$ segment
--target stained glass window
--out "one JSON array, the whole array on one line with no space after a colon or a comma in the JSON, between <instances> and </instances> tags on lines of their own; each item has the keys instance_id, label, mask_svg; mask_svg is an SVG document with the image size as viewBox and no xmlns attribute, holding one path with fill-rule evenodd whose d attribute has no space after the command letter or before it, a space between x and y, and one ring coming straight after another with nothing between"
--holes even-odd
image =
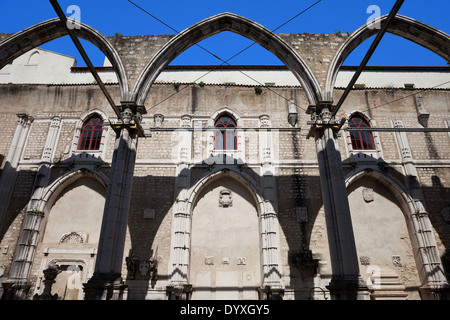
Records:
<instances>
[{"instance_id":1,"label":"stained glass window","mask_svg":"<svg viewBox=\"0 0 450 320\"><path fill-rule=\"evenodd\" d=\"M78 150L99 150L103 129L103 120L97 116L93 116L86 121L83 125L78 146Z\"/></svg>"},{"instance_id":2,"label":"stained glass window","mask_svg":"<svg viewBox=\"0 0 450 320\"><path fill-rule=\"evenodd\" d=\"M236 121L231 117L227 115L223 115L216 120L215 124L215 128L219 128L220 129L215 131L215 150L236 150L237 145L236 126Z\"/></svg>"},{"instance_id":3,"label":"stained glass window","mask_svg":"<svg viewBox=\"0 0 450 320\"><path fill-rule=\"evenodd\" d=\"M352 146L354 150L375 150L373 136L371 131L351 131L350 134L351 138ZM370 128L369 124L366 120L359 116L354 116L349 119L348 126L351 128Z\"/></svg>"}]
</instances>

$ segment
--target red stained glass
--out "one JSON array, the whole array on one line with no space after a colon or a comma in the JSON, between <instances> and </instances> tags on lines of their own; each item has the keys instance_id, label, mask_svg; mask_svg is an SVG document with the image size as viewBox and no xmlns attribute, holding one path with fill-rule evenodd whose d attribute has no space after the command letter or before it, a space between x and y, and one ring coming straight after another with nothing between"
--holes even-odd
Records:
<instances>
[{"instance_id":1,"label":"red stained glass","mask_svg":"<svg viewBox=\"0 0 450 320\"><path fill-rule=\"evenodd\" d=\"M79 142L78 146L78 150L99 150L102 136L103 128L103 122L101 118L95 115L85 122L82 128Z\"/></svg>"},{"instance_id":2,"label":"red stained glass","mask_svg":"<svg viewBox=\"0 0 450 320\"><path fill-rule=\"evenodd\" d=\"M354 150L374 150L375 148L374 143L373 136L371 131L351 131L350 134L351 138L352 146ZM352 128L371 128L367 121L360 117L356 116L349 120L348 126Z\"/></svg>"},{"instance_id":3,"label":"red stained glass","mask_svg":"<svg viewBox=\"0 0 450 320\"><path fill-rule=\"evenodd\" d=\"M215 128L224 128L215 131L215 150L237 150L237 139L236 132L235 127L236 129L236 123L234 119L229 116L225 115L217 119L215 123Z\"/></svg>"}]
</instances>

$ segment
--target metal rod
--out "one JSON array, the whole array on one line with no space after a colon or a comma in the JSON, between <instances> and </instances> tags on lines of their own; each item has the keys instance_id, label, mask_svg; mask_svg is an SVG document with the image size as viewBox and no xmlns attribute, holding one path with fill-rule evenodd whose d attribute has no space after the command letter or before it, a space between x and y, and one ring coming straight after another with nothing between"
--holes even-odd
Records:
<instances>
[{"instance_id":1,"label":"metal rod","mask_svg":"<svg viewBox=\"0 0 450 320\"><path fill-rule=\"evenodd\" d=\"M223 130L223 128L206 128L203 127L199 128L151 128L145 129L152 132L158 132L181 131L228 131L273 131L305 131L305 128L272 128L274 127L266 128L252 128L254 127L240 128ZM372 128L353 128L347 127L342 130L349 131L361 131L394 132L450 132L450 128Z\"/></svg>"},{"instance_id":2,"label":"metal rod","mask_svg":"<svg viewBox=\"0 0 450 320\"><path fill-rule=\"evenodd\" d=\"M350 127L343 129L346 131L369 131L388 132L450 132L450 128L348 128Z\"/></svg>"},{"instance_id":3,"label":"metal rod","mask_svg":"<svg viewBox=\"0 0 450 320\"><path fill-rule=\"evenodd\" d=\"M354 85L368 62L376 49L382 38L386 32L388 27L393 20L402 5L405 0L397 0L387 18L380 31L377 35L366 54L361 63L357 69L349 83L332 112L332 116L335 116L339 109L350 92L353 88Z\"/></svg>"},{"instance_id":4,"label":"metal rod","mask_svg":"<svg viewBox=\"0 0 450 320\"><path fill-rule=\"evenodd\" d=\"M76 47L86 64L106 98L118 117L121 118L120 112L106 88L106 87L94 67L77 36L75 34L72 29L69 28L67 24L67 18L59 5L57 0L49 0L58 16L63 23L69 35Z\"/></svg>"}]
</instances>

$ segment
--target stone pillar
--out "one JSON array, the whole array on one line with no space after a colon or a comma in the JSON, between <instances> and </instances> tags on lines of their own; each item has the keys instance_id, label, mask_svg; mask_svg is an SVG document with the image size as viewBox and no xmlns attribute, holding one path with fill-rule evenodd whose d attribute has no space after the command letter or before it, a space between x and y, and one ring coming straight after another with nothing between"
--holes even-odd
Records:
<instances>
[{"instance_id":1,"label":"stone pillar","mask_svg":"<svg viewBox=\"0 0 450 320\"><path fill-rule=\"evenodd\" d=\"M108 186L97 255L95 268L93 276L84 286L85 300L116 300L121 299L125 288L121 273L124 260L124 251L128 214L130 203L138 137L143 131L140 125L141 115L146 110L130 102L122 102L121 109L121 119L111 124L116 133L116 138L110 176Z\"/></svg>"},{"instance_id":2,"label":"stone pillar","mask_svg":"<svg viewBox=\"0 0 450 320\"><path fill-rule=\"evenodd\" d=\"M18 118L19 118L16 129L6 160L0 179L0 240L7 227L5 221L13 189L17 175L17 167L24 148L30 127L34 119L26 114L17 114Z\"/></svg>"},{"instance_id":3,"label":"stone pillar","mask_svg":"<svg viewBox=\"0 0 450 320\"><path fill-rule=\"evenodd\" d=\"M264 202L261 206L260 219L260 227L262 256L261 261L264 275L262 285L260 289L260 298L278 300L282 299L284 294L284 286L282 282L279 258L279 223L277 213L278 212L276 191L275 168L273 164L273 155L272 132L270 129L270 118L266 115L262 115L260 118L259 142L260 146L261 178L261 183L263 190L263 194Z\"/></svg>"},{"instance_id":4,"label":"stone pillar","mask_svg":"<svg viewBox=\"0 0 450 320\"><path fill-rule=\"evenodd\" d=\"M44 212L45 202L42 201L44 190L48 185L54 153L61 122L61 117L56 116L51 119L50 126L41 159L38 171L37 171L33 187L32 195L27 207L27 211L22 226L10 271L8 280L5 282L14 284L9 289L14 291L7 294L12 298L10 299L26 299L27 294L30 287L28 280L29 273L33 262L34 255L40 236L40 230Z\"/></svg>"},{"instance_id":5,"label":"stone pillar","mask_svg":"<svg viewBox=\"0 0 450 320\"><path fill-rule=\"evenodd\" d=\"M177 176L175 180L173 214L173 224L171 244L171 257L169 279L167 287L167 294L169 299L175 299L190 291L185 288L191 288L188 281L190 257L189 256L191 240L191 217L188 211L188 201L187 196L190 185L190 168L192 144L192 132L188 130L191 128L191 120L189 116L183 116L181 120L181 128L187 129L177 132L177 140L179 142L173 155L177 161Z\"/></svg>"},{"instance_id":6,"label":"stone pillar","mask_svg":"<svg viewBox=\"0 0 450 320\"><path fill-rule=\"evenodd\" d=\"M412 156L408 141L405 132L395 132L396 139L401 153L403 169L409 194L412 198L412 202L408 204L410 209L408 222L415 235L416 246L419 251L418 254L421 258L422 266L418 267L424 285L420 289L423 298L429 300L449 299L449 288L442 263L437 246L434 233L425 204L423 192L419 182L417 170L413 162ZM401 120L396 119L394 122L394 128L404 128L403 124Z\"/></svg>"},{"instance_id":7,"label":"stone pillar","mask_svg":"<svg viewBox=\"0 0 450 320\"><path fill-rule=\"evenodd\" d=\"M319 168L323 202L325 213L332 271L332 279L328 288L334 300L364 300L369 299L368 289L360 275L359 267L347 193L339 148L336 133L340 126L331 116L331 103L322 102L309 109L312 114L312 123L311 134L315 139Z\"/></svg>"}]
</instances>

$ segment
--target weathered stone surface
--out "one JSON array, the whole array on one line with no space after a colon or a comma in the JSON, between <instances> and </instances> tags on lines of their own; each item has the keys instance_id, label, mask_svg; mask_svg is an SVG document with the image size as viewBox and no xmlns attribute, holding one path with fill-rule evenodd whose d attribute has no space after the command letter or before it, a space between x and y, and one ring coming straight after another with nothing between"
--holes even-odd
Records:
<instances>
[{"instance_id":1,"label":"weathered stone surface","mask_svg":"<svg viewBox=\"0 0 450 320\"><path fill-rule=\"evenodd\" d=\"M373 133L377 150L371 153L353 151L349 132L344 129L328 140L340 148L334 155L323 155L328 148L326 143L317 148L314 139L307 139L310 116L305 114L311 98L301 87L264 87L259 95L252 86L186 84L182 91L172 84L153 84L142 102L148 112L141 117L146 136L139 138L138 147L117 155L113 162L117 133L114 126L105 125L101 151L77 152L80 128L89 115L98 113L106 124L116 116L96 85L0 85L2 170L13 140L19 112L34 117L17 166L16 184L9 186L12 190L0 244L0 266L5 266L0 281L7 280L14 262L20 261L18 245L35 246L32 262L17 272L32 284L28 297L41 293L41 271L53 261L65 268L53 289L60 290L69 279L84 283L95 274L101 283L91 283L91 288L102 291L110 287L133 299L166 299L166 293L190 295L188 274L191 267L196 268L195 284L224 285L225 281L252 286L270 285L273 290L259 293L284 294L284 299L308 299L313 286L321 286L329 298L328 286L331 280L338 288L355 275L366 281L371 280L373 266L392 268L394 273L380 276L381 289L373 293L375 297L389 297L392 281L395 296L419 299L418 286L440 286L445 282L442 266L448 267L449 229L441 213L450 199L450 137L448 132ZM250 34L271 49L285 44L303 59L324 91L329 69L338 49L350 36L346 34L282 34L278 36L283 42L271 43L262 29L225 15L215 31L232 30ZM415 98L411 91L389 88L363 88L351 92L336 117L348 119L356 110L368 118L373 126L391 129L399 119L406 128L420 128ZM131 90L149 62L174 36L117 36L106 38L122 61ZM223 111L234 117L241 131L237 136L237 150L223 156L214 151L214 133L208 130ZM427 90L421 94L428 116L427 127L443 128L448 117L449 90ZM150 279L147 273L134 272L134 278L128 277L126 257L148 262L153 256L158 262L158 277ZM238 244L241 236L257 248L233 255L225 239L235 231L237 235L231 243ZM233 204L219 207L218 187L224 180L231 189ZM259 224L252 233L238 232L239 208L249 215L243 221ZM116 101L123 99L123 87L108 84L108 90ZM294 126L288 122L289 104L298 106L298 119ZM330 225L330 207L339 206L343 214ZM82 286L73 286L70 293L71 298L83 298ZM206 216L210 206L216 206L212 221L194 215L199 212ZM205 35L190 33L186 39L189 44ZM332 233L340 228L340 234L348 236L342 244ZM335 88L330 94L337 101L343 89ZM295 257L311 257L309 263L298 264ZM363 198L362 189L373 189L369 200ZM215 198L201 200L205 190L210 190ZM28 228L37 212L43 220ZM213 236L218 238L207 245L198 240ZM51 128L54 115L60 118L59 126ZM238 297L255 298L255 290ZM155 115L163 115L164 121L155 123ZM49 167L42 181L42 164ZM348 234L355 233L355 250ZM75 244L62 240L72 234ZM209 233L200 231L217 222ZM190 261L191 248L198 260ZM427 252L417 244L427 242ZM331 243L342 249L340 257ZM184 45L177 43L173 50L181 50ZM348 195L349 210L343 209ZM204 28L213 28L215 24L204 24ZM242 24L226 25L234 20ZM300 217L296 208L304 208ZM181 133L172 128L187 129ZM105 203L109 209L102 215ZM336 268L339 259L345 262ZM405 22L397 28L404 30ZM100 237L101 224L105 229ZM215 30L202 30L209 34Z\"/></svg>"}]
</instances>

